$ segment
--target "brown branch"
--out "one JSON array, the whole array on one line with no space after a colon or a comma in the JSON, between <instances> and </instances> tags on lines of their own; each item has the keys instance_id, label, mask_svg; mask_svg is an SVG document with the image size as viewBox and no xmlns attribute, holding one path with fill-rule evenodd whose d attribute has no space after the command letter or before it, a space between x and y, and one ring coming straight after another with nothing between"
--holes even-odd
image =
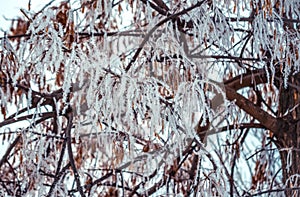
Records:
<instances>
[{"instance_id":1,"label":"brown branch","mask_svg":"<svg viewBox=\"0 0 300 197\"><path fill-rule=\"evenodd\" d=\"M32 35L30 34L19 34L17 35L12 35L4 37L0 37L0 40L7 39L22 38L26 37L30 37Z\"/></svg>"},{"instance_id":2,"label":"brown branch","mask_svg":"<svg viewBox=\"0 0 300 197\"><path fill-rule=\"evenodd\" d=\"M0 161L0 169L1 167L6 160L7 162L7 159L9 155L13 148L14 148L21 138L21 134L19 134L13 142L13 143L10 144L10 145L3 156Z\"/></svg>"},{"instance_id":3,"label":"brown branch","mask_svg":"<svg viewBox=\"0 0 300 197\"><path fill-rule=\"evenodd\" d=\"M234 188L237 193L238 190L236 186L235 181L232 179L231 174L230 174L228 169L229 167L229 165L227 169L227 166L224 161L220 152L216 152L218 151L216 150L214 151L218 158L219 158L219 162L220 161L225 172L226 177L227 176L229 184L233 191Z\"/></svg>"},{"instance_id":4,"label":"brown branch","mask_svg":"<svg viewBox=\"0 0 300 197\"><path fill-rule=\"evenodd\" d=\"M2 166L4 162L6 162L9 155L12 150L21 139L21 135L19 134L13 142L8 148L3 156L0 161L0 169L1 167ZM43 113L42 118L36 121L35 120L35 124L38 124L53 116L53 112L46 112L48 113ZM25 131L29 129L30 128L26 128ZM24 116L27 117L29 116Z\"/></svg>"},{"instance_id":5,"label":"brown branch","mask_svg":"<svg viewBox=\"0 0 300 197\"><path fill-rule=\"evenodd\" d=\"M271 151L276 151L279 149L275 148L271 148L269 149L264 148L257 150L257 151L245 159L248 160L252 158L260 153L266 151L264 152Z\"/></svg>"},{"instance_id":6,"label":"brown branch","mask_svg":"<svg viewBox=\"0 0 300 197\"><path fill-rule=\"evenodd\" d=\"M235 91L234 89L227 85L226 87L225 85L227 99L231 101L235 101L235 104L240 108L260 122L263 126L270 130L278 137L283 137L284 130L285 131L287 131L289 127L288 123L281 118L276 118L272 116L268 113L259 107L254 104L254 103L250 101L240 94Z\"/></svg>"},{"instance_id":7,"label":"brown branch","mask_svg":"<svg viewBox=\"0 0 300 197\"><path fill-rule=\"evenodd\" d=\"M233 17L228 17L224 19L229 22L251 22L256 18L254 17L239 17L241 18ZM298 19L292 19L284 17L280 17L282 18L275 20L277 19L266 19L267 22L275 22L281 20L284 22L295 23L300 23L300 20Z\"/></svg>"},{"instance_id":8,"label":"brown branch","mask_svg":"<svg viewBox=\"0 0 300 197\"><path fill-rule=\"evenodd\" d=\"M292 187L294 188L289 188L275 189L263 191L256 193L255 193L251 195L248 195L252 197L253 196L261 196L263 194L273 193L277 193L276 196L277 194L278 196L278 192L291 191L299 190L300 193L300 187Z\"/></svg>"},{"instance_id":9,"label":"brown branch","mask_svg":"<svg viewBox=\"0 0 300 197\"><path fill-rule=\"evenodd\" d=\"M99 184L104 180L113 175L113 170L111 170L111 171L107 173L107 174L96 180L91 183L88 184L84 186L86 190L90 190L94 185L98 185Z\"/></svg>"},{"instance_id":10,"label":"brown branch","mask_svg":"<svg viewBox=\"0 0 300 197\"><path fill-rule=\"evenodd\" d=\"M132 59L127 66L126 65L125 71L128 72L132 65L136 60L143 48L145 44L146 44L150 37L160 26L169 21L175 19L180 16L185 14L194 9L201 6L205 1L206 0L203 0L192 6L177 13L171 15L157 23L147 34L144 38L140 45L139 46L137 50Z\"/></svg>"},{"instance_id":11,"label":"brown branch","mask_svg":"<svg viewBox=\"0 0 300 197\"><path fill-rule=\"evenodd\" d=\"M173 161L176 161L176 165L171 167L171 169L167 170L167 175L164 176L160 181L156 183L150 188L148 190L144 192L143 196L150 196L154 193L160 188L169 183L170 179L174 177L181 167L185 161L188 157L194 150L198 145L194 145L193 147L193 143L197 141L193 140L187 145L187 146L180 156L179 156ZM181 157L185 156L184 157L184 158Z\"/></svg>"},{"instance_id":12,"label":"brown branch","mask_svg":"<svg viewBox=\"0 0 300 197\"><path fill-rule=\"evenodd\" d=\"M139 196L139 193L138 195L137 191L140 187L145 185L147 182L148 181L152 179L156 174L157 176L157 171L158 173L157 168L153 173L146 177L143 177L143 180L145 180L141 182L136 186L134 187L132 191L128 196L129 197L135 196L133 195L136 194Z\"/></svg>"},{"instance_id":13,"label":"brown branch","mask_svg":"<svg viewBox=\"0 0 300 197\"><path fill-rule=\"evenodd\" d=\"M125 190L129 192L132 192L133 190L132 188L127 186L121 185L119 185L115 182L108 181L103 183L98 183L98 185L103 186L113 187L117 189L118 188L123 189L121 190ZM141 196L137 193L134 193L139 196Z\"/></svg>"},{"instance_id":14,"label":"brown branch","mask_svg":"<svg viewBox=\"0 0 300 197\"><path fill-rule=\"evenodd\" d=\"M158 6L162 8L166 11L169 11L169 7L162 1L164 0L153 0Z\"/></svg>"},{"instance_id":15,"label":"brown branch","mask_svg":"<svg viewBox=\"0 0 300 197\"><path fill-rule=\"evenodd\" d=\"M30 120L31 119L35 116L37 115L35 114L31 114L29 115L28 115L20 117L14 117L9 119L3 120L5 121L0 122L0 128L7 125L22 121L26 120ZM54 112L47 112L40 114L41 119L42 118L46 118L46 119L53 116L56 113Z\"/></svg>"},{"instance_id":16,"label":"brown branch","mask_svg":"<svg viewBox=\"0 0 300 197\"><path fill-rule=\"evenodd\" d=\"M141 196L150 196L166 184L166 178L162 178L159 182L155 183L151 188L146 191L145 191L144 195Z\"/></svg>"},{"instance_id":17,"label":"brown branch","mask_svg":"<svg viewBox=\"0 0 300 197\"><path fill-rule=\"evenodd\" d=\"M105 32L95 33L75 32L75 34L82 36L105 36L103 35L112 36L121 36L119 35L127 36L144 36L142 35L144 34L140 33L131 34L127 32L109 32L103 33ZM225 21L232 22L252 22L254 19L254 17L243 17L239 18L235 17L229 17L225 18ZM160 7L149 1L143 0L141 1L145 4L149 3L150 6L156 11L162 15L167 16L168 12ZM176 19L178 20L175 22L178 22L180 27L182 27L193 28L194 26L192 21L188 21ZM300 19L291 19L283 17L279 19L286 23L300 23ZM29 37L32 35L30 34L21 34L19 35L15 35L7 36L8 39L20 38ZM267 22L275 22L280 20L278 19L279 20L274 19L266 19ZM159 4L160 0L153 0L158 4ZM5 39L5 37L1 37L0 40ZM168 17L173 16L172 14ZM35 15L33 18L37 17ZM213 17L210 19L213 20ZM163 3L165 2L160 1ZM201 3L204 1L200 2Z\"/></svg>"},{"instance_id":18,"label":"brown branch","mask_svg":"<svg viewBox=\"0 0 300 197\"><path fill-rule=\"evenodd\" d=\"M206 59L222 59L226 60L224 59L239 61L253 61L258 62L263 61L267 61L270 59L262 58L264 59L254 58L249 58L233 56L223 55L202 55L198 53L196 54L192 54L187 56L191 58Z\"/></svg>"},{"instance_id":19,"label":"brown branch","mask_svg":"<svg viewBox=\"0 0 300 197\"><path fill-rule=\"evenodd\" d=\"M34 14L33 19L35 19L36 18L38 14L42 13L45 9L51 5L55 0L52 0L45 5L43 7L40 11Z\"/></svg>"},{"instance_id":20,"label":"brown branch","mask_svg":"<svg viewBox=\"0 0 300 197\"><path fill-rule=\"evenodd\" d=\"M242 74L239 75L231 79L224 81L224 85L233 89L237 91L238 90L247 87L264 83L267 83L267 77L265 69L258 69L256 70Z\"/></svg>"},{"instance_id":21,"label":"brown branch","mask_svg":"<svg viewBox=\"0 0 300 197\"><path fill-rule=\"evenodd\" d=\"M259 107L254 104L241 95L235 92L238 90L242 88L251 86L256 85L267 82L267 79L266 74L264 69L260 69L253 71L243 74L240 75L228 80L223 82L225 84L220 84L220 86L224 86L224 87L226 94L227 99L231 101L236 100L237 100L238 106L245 111L247 112L251 109L248 105L249 110L246 109L246 110L241 107L246 107L245 103L242 106L242 102L249 104L251 104L251 107L255 107L254 111L258 111L261 113L267 114L269 118L270 120L270 118L274 119L274 122L278 120L274 117L273 117ZM205 136L213 134L217 132L221 132L232 129L234 128L234 124L228 127L218 128L219 129L213 128L214 129L208 131L209 126L209 122L207 122L205 127L201 127L197 128L197 133L200 138L202 142L206 142L202 140L206 138ZM214 97L211 102L213 108L219 106L220 100L220 96L222 97L221 100L223 100L223 98L220 93L219 96L218 95ZM265 124L253 125L254 124L246 125L244 124L241 128L248 126L257 126L260 128L267 128ZM243 98L243 100L242 101L239 99ZM254 118L258 120L256 116Z\"/></svg>"},{"instance_id":22,"label":"brown branch","mask_svg":"<svg viewBox=\"0 0 300 197\"><path fill-rule=\"evenodd\" d=\"M141 0L143 3L147 5L149 3L150 6L156 11L160 14L165 16L169 13L167 11L169 10L168 7L162 7L160 4L160 2L164 4L165 5L161 0L155 0L153 1L157 4L156 5L150 1L148 0Z\"/></svg>"},{"instance_id":23,"label":"brown branch","mask_svg":"<svg viewBox=\"0 0 300 197\"><path fill-rule=\"evenodd\" d=\"M64 140L60 154L60 157L58 161L56 172L56 175L57 177L60 172L60 169L62 164L65 152L66 146L66 140Z\"/></svg>"},{"instance_id":24,"label":"brown branch","mask_svg":"<svg viewBox=\"0 0 300 197\"><path fill-rule=\"evenodd\" d=\"M96 36L126 36L139 37L143 37L144 35L145 34L141 31L137 30L128 30L130 31L114 32L104 32L90 33L82 32L74 33L80 36L85 36L89 37Z\"/></svg>"},{"instance_id":25,"label":"brown branch","mask_svg":"<svg viewBox=\"0 0 300 197\"><path fill-rule=\"evenodd\" d=\"M241 130L248 129L255 129L253 128L260 129L265 129L267 128L263 125L259 123L243 123L236 125L232 125L224 126L220 128L215 128L207 131L207 134L208 136L214 134L223 132L235 129Z\"/></svg>"},{"instance_id":26,"label":"brown branch","mask_svg":"<svg viewBox=\"0 0 300 197\"><path fill-rule=\"evenodd\" d=\"M66 131L67 147L70 163L72 169L74 174L75 181L77 186L77 190L79 191L80 195L84 197L85 196L83 190L81 186L80 179L76 166L72 150L71 132L72 127L73 115L71 108L70 110L67 114L67 117L68 121Z\"/></svg>"},{"instance_id":27,"label":"brown branch","mask_svg":"<svg viewBox=\"0 0 300 197\"><path fill-rule=\"evenodd\" d=\"M271 130L278 137L282 137L283 133L288 130L289 126L287 122L281 118L274 117L250 101L240 94L236 92L238 90L242 88L260 84L263 83L267 83L267 78L265 69L258 69L258 70L244 74L242 74L224 82L224 84L226 91L226 95L227 99L231 101L235 101L236 105L247 113L252 116L256 119L267 129ZM241 81L242 78L242 83Z\"/></svg>"},{"instance_id":28,"label":"brown branch","mask_svg":"<svg viewBox=\"0 0 300 197\"><path fill-rule=\"evenodd\" d=\"M129 31L124 31L118 32L120 31L112 32L97 32L93 33L83 32L75 32L76 35L81 36L90 37L94 36L99 37L106 36L110 37L117 36L126 36L139 37L143 37L144 35L145 34L141 31L137 30L127 30ZM9 39L24 38L29 37L33 34L19 34L17 35L9 35L5 37L0 37L0 41L1 40L6 38Z\"/></svg>"},{"instance_id":29,"label":"brown branch","mask_svg":"<svg viewBox=\"0 0 300 197\"><path fill-rule=\"evenodd\" d=\"M63 167L61 171L55 175L55 178L53 182L47 195L47 197L53 196L52 195L53 191L56 185L60 179L66 172L67 169L71 166L69 162L67 165Z\"/></svg>"}]
</instances>

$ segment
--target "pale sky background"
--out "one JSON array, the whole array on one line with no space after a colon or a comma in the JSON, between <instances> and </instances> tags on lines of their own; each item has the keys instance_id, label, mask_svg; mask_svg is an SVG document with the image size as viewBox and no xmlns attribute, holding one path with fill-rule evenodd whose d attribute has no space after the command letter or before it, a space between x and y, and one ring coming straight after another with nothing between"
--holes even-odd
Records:
<instances>
[{"instance_id":1,"label":"pale sky background","mask_svg":"<svg viewBox=\"0 0 300 197\"><path fill-rule=\"evenodd\" d=\"M26 0L0 0L0 22L1 34L3 34L3 32L2 30L6 31L9 30L9 27L11 23L10 21L6 21L4 18L5 15L5 17L10 19L17 15L21 14L19 10L21 9L19 8L26 8L28 3L28 1Z\"/></svg>"},{"instance_id":2,"label":"pale sky background","mask_svg":"<svg viewBox=\"0 0 300 197\"><path fill-rule=\"evenodd\" d=\"M11 23L11 21L7 21L4 17L8 19L12 19L17 17L15 16L23 16L23 15L20 11L21 8L28 10L28 4L29 0L0 0L0 37L3 37L4 33L4 31L8 31L10 27ZM31 0L31 10L35 11L35 12L39 11L47 4L53 0ZM125 27L129 25L132 22L124 20L122 21L122 25ZM129 10L128 12L125 12L125 16L127 16L131 19L132 14ZM55 3L60 2L62 2L57 0L58 1L54 1L51 5L55 5ZM122 7L125 9L126 5Z\"/></svg>"},{"instance_id":3,"label":"pale sky background","mask_svg":"<svg viewBox=\"0 0 300 197\"><path fill-rule=\"evenodd\" d=\"M4 18L4 16L9 19L11 19L15 17L16 16L20 16L23 14L20 12L20 8L26 9L27 11L28 7L28 1L30 0L0 0L0 37L4 36L3 35L3 30L5 31L9 30L11 22L12 21L6 21ZM41 7L41 5L44 5L51 1L49 0L39 0L41 1L35 0L31 0L31 7L34 11L36 7L37 8Z\"/></svg>"}]
</instances>

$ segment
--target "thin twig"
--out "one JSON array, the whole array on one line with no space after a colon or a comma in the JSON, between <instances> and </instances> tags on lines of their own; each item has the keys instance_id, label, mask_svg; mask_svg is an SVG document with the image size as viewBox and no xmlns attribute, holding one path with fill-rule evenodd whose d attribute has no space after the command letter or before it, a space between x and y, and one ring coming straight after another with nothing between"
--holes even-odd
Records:
<instances>
[{"instance_id":1,"label":"thin twig","mask_svg":"<svg viewBox=\"0 0 300 197\"><path fill-rule=\"evenodd\" d=\"M126 65L125 71L128 72L132 65L136 60L142 50L144 46L147 42L152 34L162 25L167 22L173 19L175 19L181 15L183 15L192 10L196 8L201 6L205 1L206 0L202 1L201 1L194 5L177 13L171 15L157 23L147 34L144 38L143 40L139 46L137 50L132 59L127 66Z\"/></svg>"}]
</instances>

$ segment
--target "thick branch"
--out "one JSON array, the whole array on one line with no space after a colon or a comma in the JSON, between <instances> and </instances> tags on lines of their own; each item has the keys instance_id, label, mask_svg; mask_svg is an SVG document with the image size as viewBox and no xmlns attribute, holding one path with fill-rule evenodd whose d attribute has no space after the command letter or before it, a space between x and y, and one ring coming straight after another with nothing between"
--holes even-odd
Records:
<instances>
[{"instance_id":1,"label":"thick branch","mask_svg":"<svg viewBox=\"0 0 300 197\"><path fill-rule=\"evenodd\" d=\"M231 79L224 81L224 85L231 88L235 90L238 90L247 87L264 83L267 83L267 78L265 69L259 69L243 74L237 76Z\"/></svg>"},{"instance_id":2,"label":"thick branch","mask_svg":"<svg viewBox=\"0 0 300 197\"><path fill-rule=\"evenodd\" d=\"M280 118L276 118L272 116L268 113L250 101L240 94L235 91L234 89L227 85L226 87L225 85L227 99L231 101L235 101L235 103L238 107L242 109L247 113L256 119L265 127L270 130L278 137L282 137L284 132L288 130L289 126L287 122Z\"/></svg>"}]
</instances>

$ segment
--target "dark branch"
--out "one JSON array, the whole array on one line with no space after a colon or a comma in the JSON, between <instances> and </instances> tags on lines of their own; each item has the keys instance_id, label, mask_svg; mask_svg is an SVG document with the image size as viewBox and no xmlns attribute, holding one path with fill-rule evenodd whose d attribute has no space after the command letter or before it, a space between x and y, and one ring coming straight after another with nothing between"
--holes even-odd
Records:
<instances>
[{"instance_id":1,"label":"dark branch","mask_svg":"<svg viewBox=\"0 0 300 197\"><path fill-rule=\"evenodd\" d=\"M142 50L144 46L147 42L151 36L160 26L169 21L177 18L180 16L185 14L194 9L201 6L205 1L201 1L196 4L192 6L177 13L171 15L161 21L154 26L147 34L142 41L133 57L129 64L126 66L125 71L128 72L132 65L136 60Z\"/></svg>"},{"instance_id":2,"label":"dark branch","mask_svg":"<svg viewBox=\"0 0 300 197\"><path fill-rule=\"evenodd\" d=\"M84 197L85 196L83 190L81 186L80 179L76 166L72 150L71 132L72 127L73 123L73 114L71 110L67 114L67 116L68 122L66 130L67 146L68 153L71 167L73 171L75 179L75 181L77 185L77 190L79 191L80 195Z\"/></svg>"},{"instance_id":3,"label":"dark branch","mask_svg":"<svg viewBox=\"0 0 300 197\"><path fill-rule=\"evenodd\" d=\"M231 101L234 101L237 106L243 110L248 114L252 116L256 119L264 126L268 129L272 131L277 137L282 137L284 133L284 132L288 130L289 126L287 122L280 118L276 118L272 116L268 113L250 101L240 94L235 91L234 89L229 86L225 86L227 99Z\"/></svg>"}]
</instances>

